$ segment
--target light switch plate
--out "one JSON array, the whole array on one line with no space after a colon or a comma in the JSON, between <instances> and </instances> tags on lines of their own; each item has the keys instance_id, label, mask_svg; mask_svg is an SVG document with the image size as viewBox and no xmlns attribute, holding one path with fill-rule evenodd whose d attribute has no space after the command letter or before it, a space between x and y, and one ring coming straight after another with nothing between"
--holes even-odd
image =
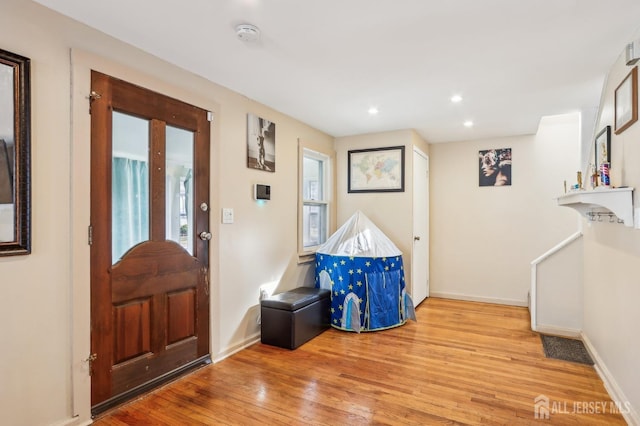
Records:
<instances>
[{"instance_id":1,"label":"light switch plate","mask_svg":"<svg viewBox=\"0 0 640 426\"><path fill-rule=\"evenodd\" d=\"M225 224L233 224L234 222L234 212L233 208L223 208L222 211L222 223Z\"/></svg>"}]
</instances>

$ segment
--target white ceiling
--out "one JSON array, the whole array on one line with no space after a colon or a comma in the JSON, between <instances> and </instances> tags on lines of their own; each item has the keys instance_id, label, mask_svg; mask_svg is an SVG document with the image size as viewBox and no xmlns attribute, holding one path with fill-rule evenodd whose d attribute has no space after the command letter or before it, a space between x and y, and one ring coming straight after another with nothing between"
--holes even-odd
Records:
<instances>
[{"instance_id":1,"label":"white ceiling","mask_svg":"<svg viewBox=\"0 0 640 426\"><path fill-rule=\"evenodd\" d=\"M36 0L46 6L293 117L334 136L340 136L412 128L431 143L535 133L540 117L597 107L606 73L628 42L640 36L640 1L634 0L234 0ZM234 28L243 22L258 26L262 33L260 41L250 45L237 39ZM449 98L456 93L465 98L460 104L452 104ZM369 106L377 106L379 114L371 117L367 112ZM467 129L461 123L471 119L475 126Z\"/></svg>"}]
</instances>

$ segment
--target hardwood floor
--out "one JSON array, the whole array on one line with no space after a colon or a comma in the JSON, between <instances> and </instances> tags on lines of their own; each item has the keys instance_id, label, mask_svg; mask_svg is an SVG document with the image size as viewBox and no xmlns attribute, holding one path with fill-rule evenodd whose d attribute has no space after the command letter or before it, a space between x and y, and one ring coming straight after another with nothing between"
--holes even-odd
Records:
<instances>
[{"instance_id":1,"label":"hardwood floor","mask_svg":"<svg viewBox=\"0 0 640 426\"><path fill-rule=\"evenodd\" d=\"M390 330L357 334L331 329L297 349L292 351L258 343L216 364L207 366L105 415L95 421L95 425L249 425L256 424L271 425L454 424L533 425L544 424L571 425L609 425L626 423L611 401L593 367L544 358L540 337L529 329L529 316L526 308L429 298L417 310L417 321ZM540 395L549 397L550 420L534 419L534 399Z\"/></svg>"}]
</instances>

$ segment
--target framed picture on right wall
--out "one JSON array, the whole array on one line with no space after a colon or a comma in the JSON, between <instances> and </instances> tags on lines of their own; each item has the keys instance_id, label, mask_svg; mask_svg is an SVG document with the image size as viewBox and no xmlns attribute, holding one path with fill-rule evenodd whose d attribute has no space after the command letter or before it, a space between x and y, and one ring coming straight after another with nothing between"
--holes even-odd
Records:
<instances>
[{"instance_id":1,"label":"framed picture on right wall","mask_svg":"<svg viewBox=\"0 0 640 426\"><path fill-rule=\"evenodd\" d=\"M615 133L616 135L621 133L637 121L638 117L638 67L636 66L626 76L615 90L614 106L615 114Z\"/></svg>"},{"instance_id":2,"label":"framed picture on right wall","mask_svg":"<svg viewBox=\"0 0 640 426\"><path fill-rule=\"evenodd\" d=\"M607 126L600 131L597 135L595 139L595 149L594 166L597 171L601 163L611 163L611 126Z\"/></svg>"}]
</instances>

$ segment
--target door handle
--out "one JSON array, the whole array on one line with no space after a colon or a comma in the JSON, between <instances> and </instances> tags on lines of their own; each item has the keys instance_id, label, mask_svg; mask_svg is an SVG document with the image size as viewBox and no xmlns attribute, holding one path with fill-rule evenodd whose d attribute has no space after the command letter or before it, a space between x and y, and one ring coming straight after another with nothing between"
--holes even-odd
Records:
<instances>
[{"instance_id":1,"label":"door handle","mask_svg":"<svg viewBox=\"0 0 640 426\"><path fill-rule=\"evenodd\" d=\"M419 241L420 240L420 236L414 236L414 241Z\"/></svg>"},{"instance_id":2,"label":"door handle","mask_svg":"<svg viewBox=\"0 0 640 426\"><path fill-rule=\"evenodd\" d=\"M199 238L204 241L208 241L211 240L212 236L211 232L203 231L199 234Z\"/></svg>"}]
</instances>

